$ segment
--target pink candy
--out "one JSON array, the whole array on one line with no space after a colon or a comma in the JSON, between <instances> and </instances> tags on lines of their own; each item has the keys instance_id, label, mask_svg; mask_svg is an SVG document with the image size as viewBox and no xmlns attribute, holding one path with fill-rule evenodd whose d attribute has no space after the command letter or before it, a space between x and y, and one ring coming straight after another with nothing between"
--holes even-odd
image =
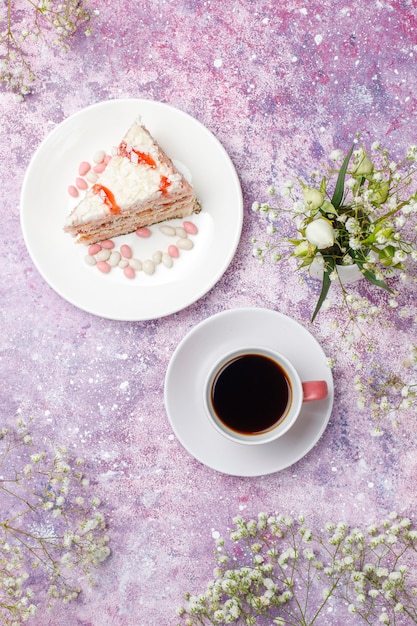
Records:
<instances>
[{"instance_id":1,"label":"pink candy","mask_svg":"<svg viewBox=\"0 0 417 626\"><path fill-rule=\"evenodd\" d=\"M184 221L186 222L183 222L183 227L187 234L189 234L194 235L198 233L198 230L194 223L188 221Z\"/></svg>"},{"instance_id":2,"label":"pink candy","mask_svg":"<svg viewBox=\"0 0 417 626\"><path fill-rule=\"evenodd\" d=\"M151 235L151 231L148 228L144 227L136 230L136 235L139 237L143 238L147 238Z\"/></svg>"},{"instance_id":3,"label":"pink candy","mask_svg":"<svg viewBox=\"0 0 417 626\"><path fill-rule=\"evenodd\" d=\"M79 168L79 172L80 176L85 176L91 168L91 166L88 162L84 161L80 163Z\"/></svg>"},{"instance_id":4,"label":"pink candy","mask_svg":"<svg viewBox=\"0 0 417 626\"><path fill-rule=\"evenodd\" d=\"M85 190L88 188L88 184L87 183L83 178L79 177L77 177L75 183L76 181L76 187L81 190Z\"/></svg>"},{"instance_id":5,"label":"pink candy","mask_svg":"<svg viewBox=\"0 0 417 626\"><path fill-rule=\"evenodd\" d=\"M123 257L127 259L131 259L132 257L132 252L131 247L125 244L120 247L120 251Z\"/></svg>"},{"instance_id":6,"label":"pink candy","mask_svg":"<svg viewBox=\"0 0 417 626\"><path fill-rule=\"evenodd\" d=\"M103 162L94 166L93 170L97 173L101 173L105 170L106 164Z\"/></svg>"},{"instance_id":7,"label":"pink candy","mask_svg":"<svg viewBox=\"0 0 417 626\"><path fill-rule=\"evenodd\" d=\"M113 241L111 240L105 240L100 243L102 248L109 250L113 249L115 245Z\"/></svg>"},{"instance_id":8,"label":"pink candy","mask_svg":"<svg viewBox=\"0 0 417 626\"><path fill-rule=\"evenodd\" d=\"M179 256L179 250L177 246L175 245L171 245L169 246L168 247L168 254L173 258L178 258Z\"/></svg>"},{"instance_id":9,"label":"pink candy","mask_svg":"<svg viewBox=\"0 0 417 626\"><path fill-rule=\"evenodd\" d=\"M130 279L136 278L135 277L135 271L133 267L129 266L126 266L123 271L125 276Z\"/></svg>"},{"instance_id":10,"label":"pink candy","mask_svg":"<svg viewBox=\"0 0 417 626\"><path fill-rule=\"evenodd\" d=\"M97 269L103 273L109 273L111 269L111 267L107 262L103 261L98 261L96 265Z\"/></svg>"},{"instance_id":11,"label":"pink candy","mask_svg":"<svg viewBox=\"0 0 417 626\"><path fill-rule=\"evenodd\" d=\"M68 188L68 191L69 195L75 198L78 197L79 193L77 189L74 185L70 185Z\"/></svg>"}]
</instances>

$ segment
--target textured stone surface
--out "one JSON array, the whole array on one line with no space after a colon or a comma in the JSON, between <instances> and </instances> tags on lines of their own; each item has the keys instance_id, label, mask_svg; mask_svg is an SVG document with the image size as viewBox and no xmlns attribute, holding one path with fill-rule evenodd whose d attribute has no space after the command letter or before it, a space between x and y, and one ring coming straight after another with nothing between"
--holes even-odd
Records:
<instances>
[{"instance_id":1,"label":"textured stone surface","mask_svg":"<svg viewBox=\"0 0 417 626\"><path fill-rule=\"evenodd\" d=\"M67 444L74 454L85 457L109 521L112 555L99 572L98 586L67 607L57 605L48 616L40 615L32 624L143 626L175 623L175 610L186 591L200 591L212 572L213 530L225 534L235 514L255 515L260 511L302 512L320 528L329 518L341 518L354 525L367 524L393 510L412 516L415 506L416 449L414 412L404 414L397 429L384 422L385 436L376 438L369 435L374 425L368 408L359 413L353 381L355 370L348 350L340 349L340 333L330 326L341 314L334 308L322 313L312 326L309 321L312 303L320 291L317 281L300 281L293 264L259 266L252 254L252 237L263 237L263 222L251 210L252 201L266 199L269 184L281 185L287 178L307 175L335 147L347 150L355 133L360 130L366 143L378 139L399 154L416 139L415 127L417 81L415 69L417 11L413 2L316 1L302 2L249 1L151 0L132 2L102 0L89 39L77 34L66 57L44 54L39 61L40 80L36 92L20 104L8 93L0 93L1 251L0 415L4 424L32 414L36 432ZM232 264L215 287L199 301L181 312L160 320L135 323L99 319L67 303L42 280L26 250L19 225L19 197L24 173L38 144L54 126L83 107L102 100L122 97L147 98L166 102L196 117L216 135L232 158L242 184L245 208L243 236ZM220 474L196 462L175 439L165 414L163 393L165 371L176 345L198 322L219 311L242 306L262 306L285 313L307 327L334 360L335 402L330 424L315 449L291 468L265 477L239 478ZM415 341L415 286L406 284L399 304L407 311L402 319L387 307L388 326L376 325L369 330L378 358L395 371ZM359 293L372 293L366 285L359 284ZM379 303L387 302L386 295L376 294Z\"/></svg>"}]
</instances>

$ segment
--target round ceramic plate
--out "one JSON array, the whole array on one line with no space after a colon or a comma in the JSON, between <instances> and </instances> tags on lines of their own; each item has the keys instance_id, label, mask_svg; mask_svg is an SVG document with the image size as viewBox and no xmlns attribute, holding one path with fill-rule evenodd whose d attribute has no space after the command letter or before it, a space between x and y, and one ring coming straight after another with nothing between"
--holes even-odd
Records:
<instances>
[{"instance_id":1,"label":"round ceramic plate","mask_svg":"<svg viewBox=\"0 0 417 626\"><path fill-rule=\"evenodd\" d=\"M137 321L162 317L183 309L207 293L223 274L234 256L241 234L243 211L241 187L234 167L224 148L208 129L186 113L163 103L139 99L103 101L78 112L61 123L46 137L33 156L24 180L21 197L21 224L26 245L36 267L45 280L59 295L79 308L96 315L112 319ZM98 150L109 151L119 143L130 125L139 115L154 137L193 185L202 206L201 213L187 218L197 226L198 234L193 237L194 249L181 252L171 269L159 264L151 277L140 271L133 280L128 280L120 270L105 275L85 263L86 247L76 243L63 229L65 219L74 204L67 191L78 175L79 163L91 160ZM155 250L167 248L167 240L156 225L151 227L152 235L149 239L141 239L134 234L116 238L118 245L127 243L133 247L135 256L146 260ZM168 222L180 227L181 219Z\"/></svg>"},{"instance_id":2,"label":"round ceramic plate","mask_svg":"<svg viewBox=\"0 0 417 626\"><path fill-rule=\"evenodd\" d=\"M241 476L256 476L269 474L287 468L305 456L319 440L327 425L333 405L333 380L324 352L313 336L302 326L290 318L274 311L260 308L241 308L219 313L197 325L180 343L173 354L167 370L165 382L165 405L169 420L177 437L186 450L199 461L211 468L227 474ZM202 403L204 384L207 375L214 363L227 352L243 345L263 346L279 351L293 363L302 380L326 380L330 392L325 400L305 404L295 425L278 440L262 445L248 445L232 442L216 431L206 416Z\"/></svg>"}]
</instances>

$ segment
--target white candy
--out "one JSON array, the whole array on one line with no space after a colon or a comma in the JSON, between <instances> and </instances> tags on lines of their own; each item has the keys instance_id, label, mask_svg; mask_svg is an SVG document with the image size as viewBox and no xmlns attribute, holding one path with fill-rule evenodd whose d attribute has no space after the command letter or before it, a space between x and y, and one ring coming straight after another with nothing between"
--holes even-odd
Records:
<instances>
[{"instance_id":1,"label":"white candy","mask_svg":"<svg viewBox=\"0 0 417 626\"><path fill-rule=\"evenodd\" d=\"M162 257L162 252L158 250L159 251L154 252L152 256L152 260L155 264L156 265L161 263Z\"/></svg>"},{"instance_id":2,"label":"white candy","mask_svg":"<svg viewBox=\"0 0 417 626\"><path fill-rule=\"evenodd\" d=\"M129 264L129 261L127 259L123 258L122 258L119 263L119 267L122 269L126 268Z\"/></svg>"},{"instance_id":3,"label":"white candy","mask_svg":"<svg viewBox=\"0 0 417 626\"><path fill-rule=\"evenodd\" d=\"M160 232L168 236L174 236L176 233L176 229L173 227L165 225L163 225L159 227Z\"/></svg>"},{"instance_id":4,"label":"white candy","mask_svg":"<svg viewBox=\"0 0 417 626\"><path fill-rule=\"evenodd\" d=\"M192 249L194 245L192 241L191 240L187 238L188 239L179 239L176 243L177 247L183 250L190 250Z\"/></svg>"},{"instance_id":5,"label":"white candy","mask_svg":"<svg viewBox=\"0 0 417 626\"><path fill-rule=\"evenodd\" d=\"M102 163L105 157L105 151L103 150L99 150L95 152L93 156L93 161L97 164L98 164Z\"/></svg>"},{"instance_id":6,"label":"white candy","mask_svg":"<svg viewBox=\"0 0 417 626\"><path fill-rule=\"evenodd\" d=\"M139 259L133 258L129 261L130 268L131 267L137 271L140 271L142 268L142 263Z\"/></svg>"},{"instance_id":7,"label":"white candy","mask_svg":"<svg viewBox=\"0 0 417 626\"><path fill-rule=\"evenodd\" d=\"M94 184L97 180L99 175L92 170L91 170L85 175L86 180L92 184Z\"/></svg>"},{"instance_id":8,"label":"white candy","mask_svg":"<svg viewBox=\"0 0 417 626\"><path fill-rule=\"evenodd\" d=\"M106 261L110 258L111 254L111 251L107 249L102 249L95 255L97 261Z\"/></svg>"},{"instance_id":9,"label":"white candy","mask_svg":"<svg viewBox=\"0 0 417 626\"><path fill-rule=\"evenodd\" d=\"M86 264L92 266L96 265L96 260L94 256L90 255L86 255L84 258Z\"/></svg>"},{"instance_id":10,"label":"white candy","mask_svg":"<svg viewBox=\"0 0 417 626\"><path fill-rule=\"evenodd\" d=\"M151 275L154 273L155 269L155 265L153 261L148 259L149 260L145 260L142 264L142 268L145 273L149 275Z\"/></svg>"},{"instance_id":11,"label":"white candy","mask_svg":"<svg viewBox=\"0 0 417 626\"><path fill-rule=\"evenodd\" d=\"M173 265L173 258L167 253L163 253L162 258L162 262L167 268L171 268Z\"/></svg>"},{"instance_id":12,"label":"white candy","mask_svg":"<svg viewBox=\"0 0 417 626\"><path fill-rule=\"evenodd\" d=\"M121 254L117 251L112 251L108 260L109 265L112 267L116 267L119 263L121 259Z\"/></svg>"}]
</instances>

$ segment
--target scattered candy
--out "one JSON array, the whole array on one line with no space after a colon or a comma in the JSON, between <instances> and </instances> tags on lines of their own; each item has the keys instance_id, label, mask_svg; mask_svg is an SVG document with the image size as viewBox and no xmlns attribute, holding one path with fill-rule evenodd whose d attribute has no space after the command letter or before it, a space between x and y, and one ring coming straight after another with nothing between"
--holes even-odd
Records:
<instances>
[{"instance_id":1,"label":"scattered candy","mask_svg":"<svg viewBox=\"0 0 417 626\"><path fill-rule=\"evenodd\" d=\"M89 265L93 266L96 265L96 260L94 256L90 255L86 255L84 258L86 263Z\"/></svg>"},{"instance_id":2,"label":"scattered candy","mask_svg":"<svg viewBox=\"0 0 417 626\"><path fill-rule=\"evenodd\" d=\"M80 163L79 168L79 172L80 176L84 176L88 173L91 168L91 166L88 162L84 161Z\"/></svg>"},{"instance_id":3,"label":"scattered candy","mask_svg":"<svg viewBox=\"0 0 417 626\"><path fill-rule=\"evenodd\" d=\"M177 246L175 245L170 245L168 248L168 254L173 258L178 258L179 256L179 251Z\"/></svg>"},{"instance_id":4,"label":"scattered candy","mask_svg":"<svg viewBox=\"0 0 417 626\"><path fill-rule=\"evenodd\" d=\"M184 228L178 227L176 228L175 229L175 235L178 237L183 238L187 238L187 233Z\"/></svg>"},{"instance_id":5,"label":"scattered candy","mask_svg":"<svg viewBox=\"0 0 417 626\"><path fill-rule=\"evenodd\" d=\"M81 190L85 190L88 188L88 184L85 180L84 178L78 177L77 176L75 183L76 183L76 187Z\"/></svg>"},{"instance_id":6,"label":"scattered candy","mask_svg":"<svg viewBox=\"0 0 417 626\"><path fill-rule=\"evenodd\" d=\"M167 253L163 253L162 258L162 262L165 267L170 268L173 266L173 261L172 257L168 254Z\"/></svg>"},{"instance_id":7,"label":"scattered candy","mask_svg":"<svg viewBox=\"0 0 417 626\"><path fill-rule=\"evenodd\" d=\"M102 162L94 166L93 171L98 174L103 172L105 169L106 165Z\"/></svg>"},{"instance_id":8,"label":"scattered candy","mask_svg":"<svg viewBox=\"0 0 417 626\"><path fill-rule=\"evenodd\" d=\"M117 267L119 264L121 260L121 256L120 252L116 251L112 251L110 256L108 260L109 265L112 267Z\"/></svg>"},{"instance_id":9,"label":"scattered candy","mask_svg":"<svg viewBox=\"0 0 417 626\"><path fill-rule=\"evenodd\" d=\"M111 255L111 251L106 249L103 249L95 255L98 262L99 261L108 261Z\"/></svg>"},{"instance_id":10,"label":"scattered candy","mask_svg":"<svg viewBox=\"0 0 417 626\"><path fill-rule=\"evenodd\" d=\"M194 242L187 238L185 239L179 239L176 243L177 247L183 250L191 250L194 246Z\"/></svg>"},{"instance_id":11,"label":"scattered candy","mask_svg":"<svg viewBox=\"0 0 417 626\"><path fill-rule=\"evenodd\" d=\"M130 246L126 244L125 244L120 247L120 251L123 257L127 259L131 259L132 257L132 250Z\"/></svg>"},{"instance_id":12,"label":"scattered candy","mask_svg":"<svg viewBox=\"0 0 417 626\"><path fill-rule=\"evenodd\" d=\"M193 235L197 234L198 232L198 230L194 223L188 221L184 221L186 222L183 222L183 227L186 232L187 233Z\"/></svg>"},{"instance_id":13,"label":"scattered candy","mask_svg":"<svg viewBox=\"0 0 417 626\"><path fill-rule=\"evenodd\" d=\"M170 226L164 225L163 225L159 227L160 232L168 236L174 236L175 234L175 228Z\"/></svg>"},{"instance_id":14,"label":"scattered candy","mask_svg":"<svg viewBox=\"0 0 417 626\"><path fill-rule=\"evenodd\" d=\"M148 260L150 259L143 261L142 268L143 270L146 274L151 275L154 273L155 269L155 265L152 260Z\"/></svg>"},{"instance_id":15,"label":"scattered candy","mask_svg":"<svg viewBox=\"0 0 417 626\"><path fill-rule=\"evenodd\" d=\"M68 191L69 195L75 198L78 197L79 193L78 189L73 185L71 185L68 187Z\"/></svg>"},{"instance_id":16,"label":"scattered candy","mask_svg":"<svg viewBox=\"0 0 417 626\"><path fill-rule=\"evenodd\" d=\"M88 172L86 176L87 181L91 183L92 184L96 183L96 182L98 178L98 174L97 174L92 170Z\"/></svg>"},{"instance_id":17,"label":"scattered candy","mask_svg":"<svg viewBox=\"0 0 417 626\"><path fill-rule=\"evenodd\" d=\"M156 265L161 263L162 257L162 252L158 250L159 251L154 252L152 256L152 260L155 264Z\"/></svg>"},{"instance_id":18,"label":"scattered candy","mask_svg":"<svg viewBox=\"0 0 417 626\"><path fill-rule=\"evenodd\" d=\"M99 150L94 153L93 158L94 163L98 164L102 163L105 157L105 151L103 150Z\"/></svg>"},{"instance_id":19,"label":"scattered candy","mask_svg":"<svg viewBox=\"0 0 417 626\"><path fill-rule=\"evenodd\" d=\"M136 270L136 271L140 271L142 268L142 263L139 259L133 258L129 261L129 266Z\"/></svg>"},{"instance_id":20,"label":"scattered candy","mask_svg":"<svg viewBox=\"0 0 417 626\"><path fill-rule=\"evenodd\" d=\"M98 261L97 264L97 268L103 273L109 273L111 269L111 266L105 261Z\"/></svg>"},{"instance_id":21,"label":"scattered candy","mask_svg":"<svg viewBox=\"0 0 417 626\"><path fill-rule=\"evenodd\" d=\"M105 240L100 243L101 247L109 250L113 249L115 245L113 241L111 240Z\"/></svg>"},{"instance_id":22,"label":"scattered candy","mask_svg":"<svg viewBox=\"0 0 417 626\"><path fill-rule=\"evenodd\" d=\"M125 276L130 279L136 278L135 277L135 269L129 265L130 266L125 267L123 271Z\"/></svg>"},{"instance_id":23,"label":"scattered candy","mask_svg":"<svg viewBox=\"0 0 417 626\"><path fill-rule=\"evenodd\" d=\"M151 232L148 228L144 227L143 227L136 230L136 235L139 237L144 238L148 238L151 234Z\"/></svg>"},{"instance_id":24,"label":"scattered candy","mask_svg":"<svg viewBox=\"0 0 417 626\"><path fill-rule=\"evenodd\" d=\"M97 244L91 244L88 248L88 254L90 255L94 255L100 252L101 248L100 244L96 243Z\"/></svg>"},{"instance_id":25,"label":"scattered candy","mask_svg":"<svg viewBox=\"0 0 417 626\"><path fill-rule=\"evenodd\" d=\"M122 258L119 263L119 267L122 269L124 269L129 265L129 261L127 259L123 258Z\"/></svg>"}]
</instances>

